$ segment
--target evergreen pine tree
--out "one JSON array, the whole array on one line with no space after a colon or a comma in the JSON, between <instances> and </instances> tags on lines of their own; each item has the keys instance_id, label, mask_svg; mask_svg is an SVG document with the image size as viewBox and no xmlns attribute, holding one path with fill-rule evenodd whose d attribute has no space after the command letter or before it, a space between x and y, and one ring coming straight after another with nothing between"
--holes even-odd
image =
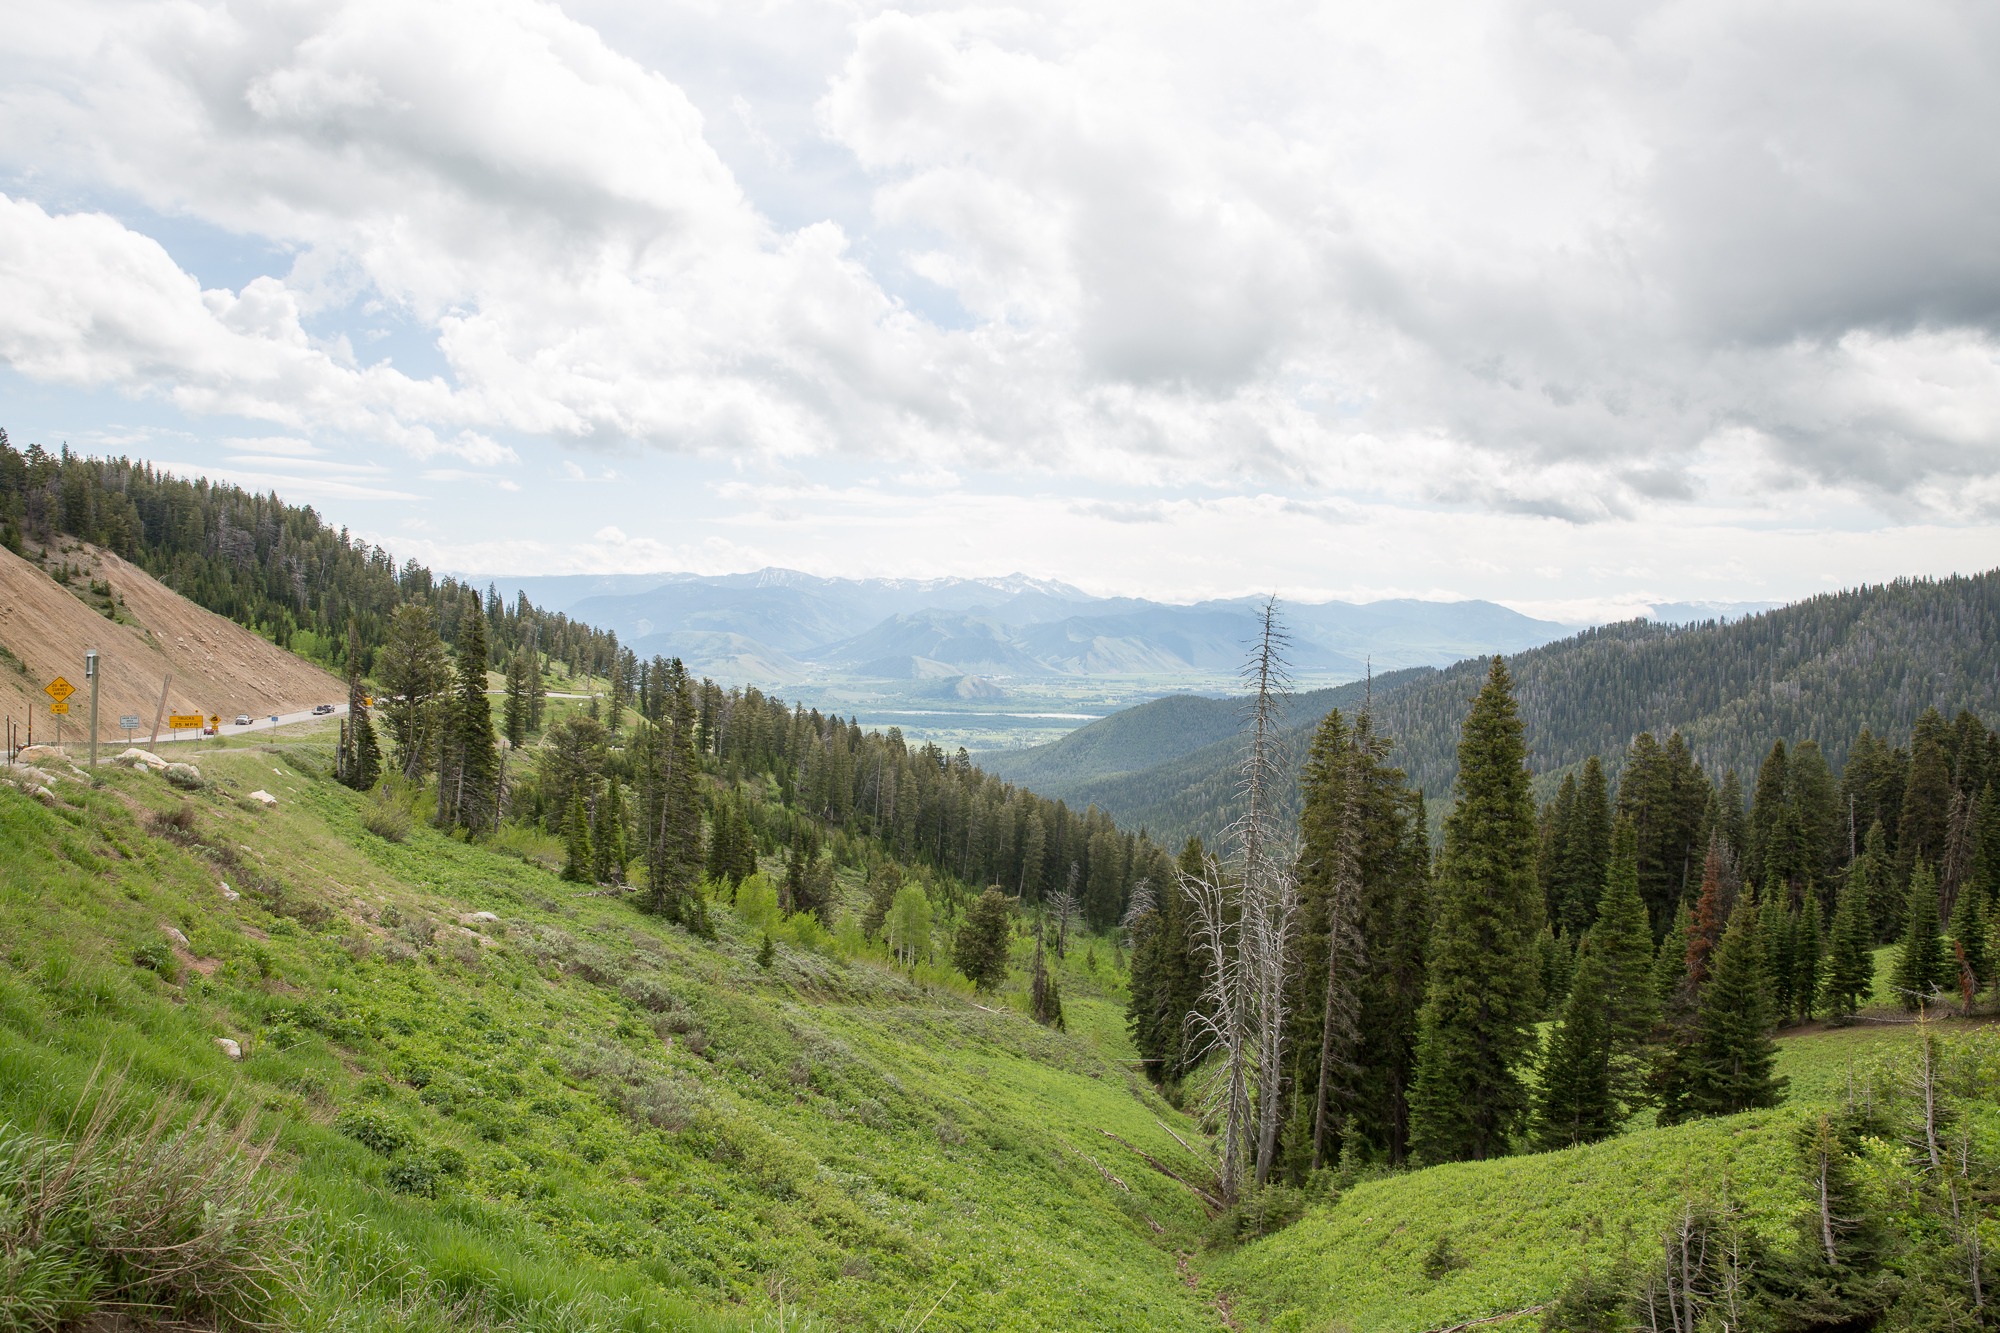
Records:
<instances>
[{"instance_id":1,"label":"evergreen pine tree","mask_svg":"<svg viewBox=\"0 0 2000 1333\"><path fill-rule=\"evenodd\" d=\"M1645 1100L1650 1046L1660 1012L1659 989L1652 976L1653 945L1645 908L1639 893L1636 836L1629 820L1621 818L1614 829L1604 891L1600 899L1597 921L1588 938L1588 950L1596 955L1602 976L1611 1065L1612 1090L1627 1115Z\"/></svg>"},{"instance_id":2,"label":"evergreen pine tree","mask_svg":"<svg viewBox=\"0 0 2000 1333\"><path fill-rule=\"evenodd\" d=\"M862 917L861 926L865 938L875 938L882 931L895 897L902 887L903 879L901 869L892 862L875 868L871 873L867 884L868 902Z\"/></svg>"},{"instance_id":3,"label":"evergreen pine tree","mask_svg":"<svg viewBox=\"0 0 2000 1333\"><path fill-rule=\"evenodd\" d=\"M653 697L645 705L647 724L637 742L640 786L641 843L647 862L646 908L701 933L709 929L704 896L692 891L703 866L700 760L694 746L695 709L691 686L680 660L654 661L651 679Z\"/></svg>"},{"instance_id":4,"label":"evergreen pine tree","mask_svg":"<svg viewBox=\"0 0 2000 1333\"><path fill-rule=\"evenodd\" d=\"M437 822L443 828L459 827L473 833L492 828L495 817L499 763L491 706L486 694L487 649L486 618L474 602L461 617L455 682L444 739L444 759L441 764Z\"/></svg>"},{"instance_id":5,"label":"evergreen pine tree","mask_svg":"<svg viewBox=\"0 0 2000 1333\"><path fill-rule=\"evenodd\" d=\"M756 959L758 966L763 969L768 970L773 966L775 959L775 947L773 939L767 928L763 934L761 944Z\"/></svg>"},{"instance_id":6,"label":"evergreen pine tree","mask_svg":"<svg viewBox=\"0 0 2000 1333\"><path fill-rule=\"evenodd\" d=\"M1789 991L1792 1015L1800 1022L1809 1020L1819 1005L1824 980L1826 945L1821 923L1818 892L1809 887L1793 933L1791 953L1792 976Z\"/></svg>"},{"instance_id":7,"label":"evergreen pine tree","mask_svg":"<svg viewBox=\"0 0 2000 1333\"><path fill-rule=\"evenodd\" d=\"M1898 892L1884 823L1879 818L1870 824L1863 840L1861 853L1849 867L1848 879L1860 886L1863 906L1867 911L1873 943L1885 943L1899 938L1905 926L1904 908L1905 894Z\"/></svg>"},{"instance_id":8,"label":"evergreen pine tree","mask_svg":"<svg viewBox=\"0 0 2000 1333\"><path fill-rule=\"evenodd\" d=\"M1038 920L1030 990L1031 1013L1037 1022L1060 1031L1066 1030L1058 981L1050 972L1046 965L1042 926Z\"/></svg>"},{"instance_id":9,"label":"evergreen pine tree","mask_svg":"<svg viewBox=\"0 0 2000 1333\"><path fill-rule=\"evenodd\" d=\"M1892 976L1892 989L1906 1009L1914 1010L1937 1003L1938 996L1956 991L1956 965L1946 952L1939 925L1938 896L1935 877L1928 862L1919 859L1912 868L1905 910L1905 926L1902 948Z\"/></svg>"},{"instance_id":10,"label":"evergreen pine tree","mask_svg":"<svg viewBox=\"0 0 2000 1333\"><path fill-rule=\"evenodd\" d=\"M1758 909L1747 894L1741 894L1711 961L1710 975L1700 994L1687 1109L1693 1115L1721 1115L1778 1104L1786 1081L1773 1075L1777 1047L1771 1033L1775 1025L1764 968L1764 948L1758 937Z\"/></svg>"},{"instance_id":11,"label":"evergreen pine tree","mask_svg":"<svg viewBox=\"0 0 2000 1333\"><path fill-rule=\"evenodd\" d=\"M953 961L955 966L981 989L991 989L1004 979L1007 967L1011 912L1007 897L997 885L985 890L968 911L955 940Z\"/></svg>"},{"instance_id":12,"label":"evergreen pine tree","mask_svg":"<svg viewBox=\"0 0 2000 1333\"><path fill-rule=\"evenodd\" d=\"M1871 999L1874 979L1873 936L1867 900L1867 885L1850 873L1840 893L1831 932L1824 994L1829 1011L1837 1022L1850 1019L1861 1004Z\"/></svg>"},{"instance_id":13,"label":"evergreen pine tree","mask_svg":"<svg viewBox=\"0 0 2000 1333\"><path fill-rule=\"evenodd\" d=\"M1980 888L1989 917L2000 907L2000 777L1989 777L1983 788L1978 806L1977 827L1977 841L1974 881Z\"/></svg>"},{"instance_id":14,"label":"evergreen pine tree","mask_svg":"<svg viewBox=\"0 0 2000 1333\"><path fill-rule=\"evenodd\" d=\"M1960 892L1951 920L1952 956L1964 1010L1969 1015L1976 999L1994 980L1983 895L1968 888Z\"/></svg>"},{"instance_id":15,"label":"evergreen pine tree","mask_svg":"<svg viewBox=\"0 0 2000 1333\"><path fill-rule=\"evenodd\" d=\"M1949 760L1945 751L1950 731L1935 709L1928 709L1917 723L1898 827L1897 857L1899 871L1906 876L1913 871L1916 861L1923 860L1934 868L1945 852L1952 790Z\"/></svg>"},{"instance_id":16,"label":"evergreen pine tree","mask_svg":"<svg viewBox=\"0 0 2000 1333\"><path fill-rule=\"evenodd\" d=\"M1576 779L1574 774L1564 774L1553 801L1539 811L1537 823L1537 876L1543 895L1545 919L1552 924L1562 924L1569 916L1568 900L1574 895L1574 858L1569 844L1575 827Z\"/></svg>"},{"instance_id":17,"label":"evergreen pine tree","mask_svg":"<svg viewBox=\"0 0 2000 1333\"><path fill-rule=\"evenodd\" d=\"M1760 932L1766 952L1765 969L1770 988L1773 1015L1780 1025L1788 1023L1792 1016L1795 950L1799 922L1798 914L1783 907L1783 889L1774 878L1760 901Z\"/></svg>"},{"instance_id":18,"label":"evergreen pine tree","mask_svg":"<svg viewBox=\"0 0 2000 1333\"><path fill-rule=\"evenodd\" d=\"M1484 1158L1503 1154L1528 1107L1521 1069L1533 1048L1539 986L1534 945L1542 926L1542 903L1534 875L1535 825L1523 732L1505 664L1497 655L1462 727L1455 806L1444 822L1444 845L1437 871L1427 996L1420 1018L1415 1080L1411 1102L1413 1148L1427 1162Z\"/></svg>"},{"instance_id":19,"label":"evergreen pine tree","mask_svg":"<svg viewBox=\"0 0 2000 1333\"><path fill-rule=\"evenodd\" d=\"M451 684L451 662L439 637L428 605L406 601L392 614L388 641L376 658L376 674L386 696L383 711L398 768L406 779L416 782L433 770L439 758L441 730L450 713L445 695Z\"/></svg>"},{"instance_id":20,"label":"evergreen pine tree","mask_svg":"<svg viewBox=\"0 0 2000 1333\"><path fill-rule=\"evenodd\" d=\"M1744 860L1747 850L1747 825L1742 784L1736 770L1732 767L1726 771L1717 795L1717 816L1716 829L1739 862Z\"/></svg>"},{"instance_id":21,"label":"evergreen pine tree","mask_svg":"<svg viewBox=\"0 0 2000 1333\"><path fill-rule=\"evenodd\" d=\"M566 861L561 878L574 882L588 882L593 876L594 858L590 840L589 822L582 785L578 784L572 793L566 824Z\"/></svg>"},{"instance_id":22,"label":"evergreen pine tree","mask_svg":"<svg viewBox=\"0 0 2000 1333\"><path fill-rule=\"evenodd\" d=\"M756 831L752 825L747 802L739 800L735 806L735 830L731 843L735 858L732 868L732 882L738 883L758 872L758 839Z\"/></svg>"},{"instance_id":23,"label":"evergreen pine tree","mask_svg":"<svg viewBox=\"0 0 2000 1333\"><path fill-rule=\"evenodd\" d=\"M1569 913L1560 925L1573 941L1579 940L1597 919L1600 897L1609 865L1613 824L1608 782L1599 756L1593 754L1587 757L1579 780L1570 841L1577 891L1567 904Z\"/></svg>"},{"instance_id":24,"label":"evergreen pine tree","mask_svg":"<svg viewBox=\"0 0 2000 1333\"><path fill-rule=\"evenodd\" d=\"M1661 942L1654 956L1652 978L1655 993L1663 1007L1671 1004L1677 995L1691 984L1688 973L1689 942L1693 933L1693 917L1691 908L1683 906L1670 931Z\"/></svg>"},{"instance_id":25,"label":"evergreen pine tree","mask_svg":"<svg viewBox=\"0 0 2000 1333\"><path fill-rule=\"evenodd\" d=\"M594 879L603 883L619 883L623 882L627 855L624 806L619 783L613 776L608 781L605 793L597 803L591 834Z\"/></svg>"},{"instance_id":26,"label":"evergreen pine tree","mask_svg":"<svg viewBox=\"0 0 2000 1333\"><path fill-rule=\"evenodd\" d=\"M1163 1085L1176 1085L1189 1066L1188 1016L1198 1003L1202 977L1191 943L1191 906L1177 882L1170 881L1160 890L1150 919L1135 923L1128 1022L1136 1046L1152 1078ZM1198 838L1189 837L1175 865L1176 875L1200 875L1207 852Z\"/></svg>"},{"instance_id":27,"label":"evergreen pine tree","mask_svg":"<svg viewBox=\"0 0 2000 1333\"><path fill-rule=\"evenodd\" d=\"M518 748L525 742L532 714L532 659L527 650L521 648L507 658L503 703L503 729L510 746Z\"/></svg>"},{"instance_id":28,"label":"evergreen pine tree","mask_svg":"<svg viewBox=\"0 0 2000 1333\"><path fill-rule=\"evenodd\" d=\"M340 742L336 756L336 777L345 785L362 792L373 788L380 776L381 766L376 737L370 718L361 672L362 652L357 623L350 618L347 643L348 687L348 716L342 724Z\"/></svg>"},{"instance_id":29,"label":"evergreen pine tree","mask_svg":"<svg viewBox=\"0 0 2000 1333\"><path fill-rule=\"evenodd\" d=\"M1547 1041L1535 1110L1534 1139L1537 1149L1553 1150L1596 1141L1615 1133L1619 1123L1618 1106L1612 1087L1612 1043L1606 1014L1605 971L1594 950L1586 944L1578 957L1570 989Z\"/></svg>"},{"instance_id":30,"label":"evergreen pine tree","mask_svg":"<svg viewBox=\"0 0 2000 1333\"><path fill-rule=\"evenodd\" d=\"M703 875L712 884L733 890L740 881L735 872L737 857L735 842L737 830L733 801L725 791L716 797L711 813L709 837Z\"/></svg>"},{"instance_id":31,"label":"evergreen pine tree","mask_svg":"<svg viewBox=\"0 0 2000 1333\"><path fill-rule=\"evenodd\" d=\"M1746 880L1753 884L1763 884L1773 876L1784 877L1790 873L1792 857L1790 842L1790 784L1788 778L1788 752L1783 740L1777 739L1759 768L1747 824L1747 847L1742 866Z\"/></svg>"},{"instance_id":32,"label":"evergreen pine tree","mask_svg":"<svg viewBox=\"0 0 2000 1333\"><path fill-rule=\"evenodd\" d=\"M1554 935L1546 924L1536 942L1537 967L1540 980L1540 1010L1546 1018L1553 1019L1561 1010L1568 994L1576 953L1574 942L1565 935Z\"/></svg>"}]
</instances>

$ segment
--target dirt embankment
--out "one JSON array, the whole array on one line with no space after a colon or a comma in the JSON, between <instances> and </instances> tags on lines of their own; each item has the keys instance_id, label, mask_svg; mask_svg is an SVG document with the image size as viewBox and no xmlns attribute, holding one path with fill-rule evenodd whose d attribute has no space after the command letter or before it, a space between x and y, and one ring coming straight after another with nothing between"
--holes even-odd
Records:
<instances>
[{"instance_id":1,"label":"dirt embankment","mask_svg":"<svg viewBox=\"0 0 2000 1333\"><path fill-rule=\"evenodd\" d=\"M63 723L63 737L84 738L89 716L89 690L84 675L84 650L97 648L102 661L98 729L100 740L122 740L121 715L140 717L139 737L150 733L165 678L171 673L166 712L221 715L226 723L242 712L255 716L290 712L345 698L345 686L336 677L232 622L199 607L111 553L86 545L47 552L50 569L65 562L80 569L67 588L34 563L0 548L0 704L0 715L24 725L32 715L35 740L54 739L56 722L42 688L60 674L78 689ZM88 591L93 579L110 584L119 622L102 615L105 599Z\"/></svg>"}]
</instances>

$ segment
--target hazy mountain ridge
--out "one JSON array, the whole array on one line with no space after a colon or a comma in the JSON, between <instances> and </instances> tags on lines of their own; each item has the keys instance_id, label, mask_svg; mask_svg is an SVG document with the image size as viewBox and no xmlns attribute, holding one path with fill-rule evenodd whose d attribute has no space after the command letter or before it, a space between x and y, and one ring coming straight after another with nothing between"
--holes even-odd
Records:
<instances>
[{"instance_id":1,"label":"hazy mountain ridge","mask_svg":"<svg viewBox=\"0 0 2000 1333\"><path fill-rule=\"evenodd\" d=\"M1638 620L1593 629L1510 656L1534 770L1550 775L1599 753L1615 775L1625 749L1639 731L1682 732L1712 777L1733 766L1748 785L1772 737L1817 739L1836 768L1861 725L1902 743L1924 707L2000 714L2000 569L1974 576L1902 581L1820 596L1766 613L1679 626ZM1046 746L979 755L983 768L1075 806L1097 805L1123 824L1146 827L1169 841L1194 833L1209 836L1233 819L1242 709L1238 700L1209 700L1208 726L1191 725L1188 704L1165 698L1111 715ZM1483 656L1440 670L1416 670L1374 679L1374 708L1378 729L1395 740L1393 759L1433 801L1448 800L1456 772L1456 747L1464 714L1487 669ZM1297 759L1319 717L1330 707L1353 708L1361 699L1355 685L1298 695L1284 739ZM1234 731L1217 734L1231 712L1239 719Z\"/></svg>"},{"instance_id":2,"label":"hazy mountain ridge","mask_svg":"<svg viewBox=\"0 0 2000 1333\"><path fill-rule=\"evenodd\" d=\"M1234 673L1254 632L1258 597L1172 604L1136 598L1091 596L1065 583L1019 575L971 579L831 579L777 568L736 575L547 576L491 580L508 600L520 594L616 633L640 655L679 655L696 671L730 683L782 683L832 675L891 681L927 681L956 676L1015 678L1128 676L1208 678ZM1367 670L1450 663L1472 653L1519 651L1562 634L1568 627L1526 616L1491 602L1395 599L1365 604L1330 602L1290 607L1295 668L1311 675L1359 676Z\"/></svg>"}]
</instances>

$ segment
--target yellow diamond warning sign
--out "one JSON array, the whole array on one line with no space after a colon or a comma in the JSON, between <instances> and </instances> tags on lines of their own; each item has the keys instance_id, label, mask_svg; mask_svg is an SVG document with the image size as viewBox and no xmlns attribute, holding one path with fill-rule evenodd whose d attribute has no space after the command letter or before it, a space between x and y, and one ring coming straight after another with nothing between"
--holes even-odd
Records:
<instances>
[{"instance_id":1,"label":"yellow diamond warning sign","mask_svg":"<svg viewBox=\"0 0 2000 1333\"><path fill-rule=\"evenodd\" d=\"M44 692L59 703L65 700L75 692L75 688L64 678L59 676L43 688Z\"/></svg>"}]
</instances>

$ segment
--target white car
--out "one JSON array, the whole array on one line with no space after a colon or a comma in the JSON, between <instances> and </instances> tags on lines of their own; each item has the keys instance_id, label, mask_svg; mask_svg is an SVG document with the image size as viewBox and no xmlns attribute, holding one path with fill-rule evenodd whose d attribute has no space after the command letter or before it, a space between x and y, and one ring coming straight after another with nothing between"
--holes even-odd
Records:
<instances>
[{"instance_id":1,"label":"white car","mask_svg":"<svg viewBox=\"0 0 2000 1333\"><path fill-rule=\"evenodd\" d=\"M235 725L239 726L247 726L251 725L251 718L247 715L238 715L235 720Z\"/></svg>"}]
</instances>

